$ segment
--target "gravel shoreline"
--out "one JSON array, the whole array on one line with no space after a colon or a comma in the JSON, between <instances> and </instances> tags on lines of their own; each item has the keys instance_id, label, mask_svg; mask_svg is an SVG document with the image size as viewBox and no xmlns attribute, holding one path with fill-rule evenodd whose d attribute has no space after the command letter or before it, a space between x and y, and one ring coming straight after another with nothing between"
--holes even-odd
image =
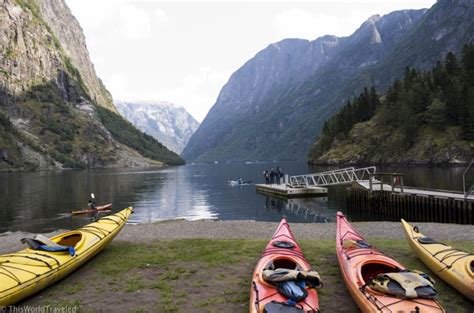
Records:
<instances>
[{"instance_id":1,"label":"gravel shoreline","mask_svg":"<svg viewBox=\"0 0 474 313\"><path fill-rule=\"evenodd\" d=\"M142 243L148 243L158 240L169 240L194 238L217 239L269 239L279 223L273 222L239 221L203 220L197 221L173 220L147 224L126 225L119 235L115 238L113 242ZM468 241L474 239L474 226L470 225L431 223L416 223L423 233L440 241ZM367 238L405 239L401 223L392 222L356 222L352 224ZM336 223L317 224L301 223L290 223L292 231L297 239L315 240L319 239L326 240L335 238ZM0 235L0 254L16 251L23 249L20 239L34 234L19 232L7 232ZM44 235L53 236L64 231L58 231Z\"/></svg>"}]
</instances>

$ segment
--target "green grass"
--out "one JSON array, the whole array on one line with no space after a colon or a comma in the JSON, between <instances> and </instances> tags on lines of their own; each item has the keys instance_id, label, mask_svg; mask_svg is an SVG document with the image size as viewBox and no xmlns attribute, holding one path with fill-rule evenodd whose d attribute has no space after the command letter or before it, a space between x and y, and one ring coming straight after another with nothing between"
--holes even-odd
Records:
<instances>
[{"instance_id":1,"label":"green grass","mask_svg":"<svg viewBox=\"0 0 474 313\"><path fill-rule=\"evenodd\" d=\"M187 239L183 240L157 241L149 244L137 244L113 243L99 255L75 273L42 293L42 297L33 297L30 301L35 305L50 303L47 295L54 294L54 298L81 307L107 311L112 307L102 306L100 299L120 299L127 296L127 306L121 307L124 311L137 312L247 312L251 278L254 267L267 242L266 240L223 240ZM355 312L356 307L342 281L335 254L335 245L333 240L302 240L300 244L307 259L322 276L324 287L318 291L321 309L327 312ZM474 308L472 303L438 278L415 257L405 240L374 239L369 241L390 256L409 268L424 271L435 278L440 302L448 312L471 312ZM455 242L451 244L468 251L474 251L474 242ZM95 290L92 294L86 290Z\"/></svg>"}]
</instances>

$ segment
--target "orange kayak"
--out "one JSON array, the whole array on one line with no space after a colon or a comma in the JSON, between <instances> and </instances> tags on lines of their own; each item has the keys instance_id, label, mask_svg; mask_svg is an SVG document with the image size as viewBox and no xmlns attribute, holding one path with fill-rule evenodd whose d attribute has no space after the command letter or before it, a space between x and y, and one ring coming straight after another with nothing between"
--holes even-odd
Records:
<instances>
[{"instance_id":1,"label":"orange kayak","mask_svg":"<svg viewBox=\"0 0 474 313\"><path fill-rule=\"evenodd\" d=\"M281 269L305 271L311 271L311 267L304 257L302 252L294 237L286 220L282 219L275 233L263 252L261 258L257 264L254 271L250 294L250 313L277 312L299 312L303 313L315 312L319 312L318 294L315 288L311 288L304 286L307 296L303 299L295 303L289 304L289 299L280 292L275 284L269 283L265 278L264 271L271 269L277 270Z\"/></svg>"},{"instance_id":2,"label":"orange kayak","mask_svg":"<svg viewBox=\"0 0 474 313\"><path fill-rule=\"evenodd\" d=\"M341 272L346 285L352 297L359 307L364 312L445 312L439 303L433 299L423 299L419 298L409 299L403 299L379 292L366 285L379 274L401 272L406 268L368 243L365 240L352 226L346 219L342 213L338 211L337 216L336 247L336 252L338 259Z\"/></svg>"},{"instance_id":3,"label":"orange kayak","mask_svg":"<svg viewBox=\"0 0 474 313\"><path fill-rule=\"evenodd\" d=\"M96 207L96 210L89 209L89 208L87 209L76 211L71 212L72 215L88 214L93 213L99 211L103 211L110 210L112 207L112 203L110 203L105 205L99 206Z\"/></svg>"}]
</instances>

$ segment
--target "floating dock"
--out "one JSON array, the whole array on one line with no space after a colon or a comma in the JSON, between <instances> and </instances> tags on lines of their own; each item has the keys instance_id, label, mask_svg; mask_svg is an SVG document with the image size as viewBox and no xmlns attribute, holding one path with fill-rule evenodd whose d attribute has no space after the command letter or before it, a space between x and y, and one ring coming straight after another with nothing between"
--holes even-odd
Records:
<instances>
[{"instance_id":1,"label":"floating dock","mask_svg":"<svg viewBox=\"0 0 474 313\"><path fill-rule=\"evenodd\" d=\"M256 191L260 193L275 196L287 198L295 198L310 197L327 196L327 188L321 187L312 186L302 187L292 187L286 184L256 184Z\"/></svg>"},{"instance_id":2,"label":"floating dock","mask_svg":"<svg viewBox=\"0 0 474 313\"><path fill-rule=\"evenodd\" d=\"M347 209L353 220L383 220L398 221L402 218L415 222L427 222L446 223L469 224L474 225L474 196L455 191L439 190L402 186L397 186L373 180L374 181L362 181L354 182L347 195Z\"/></svg>"},{"instance_id":3,"label":"floating dock","mask_svg":"<svg viewBox=\"0 0 474 313\"><path fill-rule=\"evenodd\" d=\"M452 199L461 200L474 201L474 195L469 195L465 196L463 192L444 190L439 190L423 188L408 187L406 186L401 187L397 187L387 184L381 184L380 182L374 183L370 186L369 180L364 180L362 181L354 182L351 188L359 188L367 190L378 191L390 191L394 193L401 193L420 196L428 197L432 197L444 199Z\"/></svg>"}]
</instances>

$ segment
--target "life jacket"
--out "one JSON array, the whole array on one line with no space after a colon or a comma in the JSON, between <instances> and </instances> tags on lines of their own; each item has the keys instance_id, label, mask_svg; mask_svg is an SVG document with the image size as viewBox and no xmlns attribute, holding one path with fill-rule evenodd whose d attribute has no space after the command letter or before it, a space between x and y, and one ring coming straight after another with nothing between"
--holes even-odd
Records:
<instances>
[{"instance_id":1,"label":"life jacket","mask_svg":"<svg viewBox=\"0 0 474 313\"><path fill-rule=\"evenodd\" d=\"M287 281L304 281L308 285L312 287L317 287L322 285L321 279L319 273L315 271L293 270L282 268L274 270L264 270L262 273L262 278L266 281L270 283L277 283Z\"/></svg>"},{"instance_id":2,"label":"life jacket","mask_svg":"<svg viewBox=\"0 0 474 313\"><path fill-rule=\"evenodd\" d=\"M380 274L368 282L367 286L382 293L398 297L399 298L426 298L431 299L435 297L438 293L434 286L434 281L427 275L418 271L410 271L409 270L391 273L384 273Z\"/></svg>"},{"instance_id":3,"label":"life jacket","mask_svg":"<svg viewBox=\"0 0 474 313\"><path fill-rule=\"evenodd\" d=\"M48 238L44 236L39 234L34 238L25 238L21 239L21 242L28 245L29 248L35 250L41 250L51 252L69 252L70 255L73 256L75 255L75 251L74 247L60 245L52 241Z\"/></svg>"}]
</instances>

